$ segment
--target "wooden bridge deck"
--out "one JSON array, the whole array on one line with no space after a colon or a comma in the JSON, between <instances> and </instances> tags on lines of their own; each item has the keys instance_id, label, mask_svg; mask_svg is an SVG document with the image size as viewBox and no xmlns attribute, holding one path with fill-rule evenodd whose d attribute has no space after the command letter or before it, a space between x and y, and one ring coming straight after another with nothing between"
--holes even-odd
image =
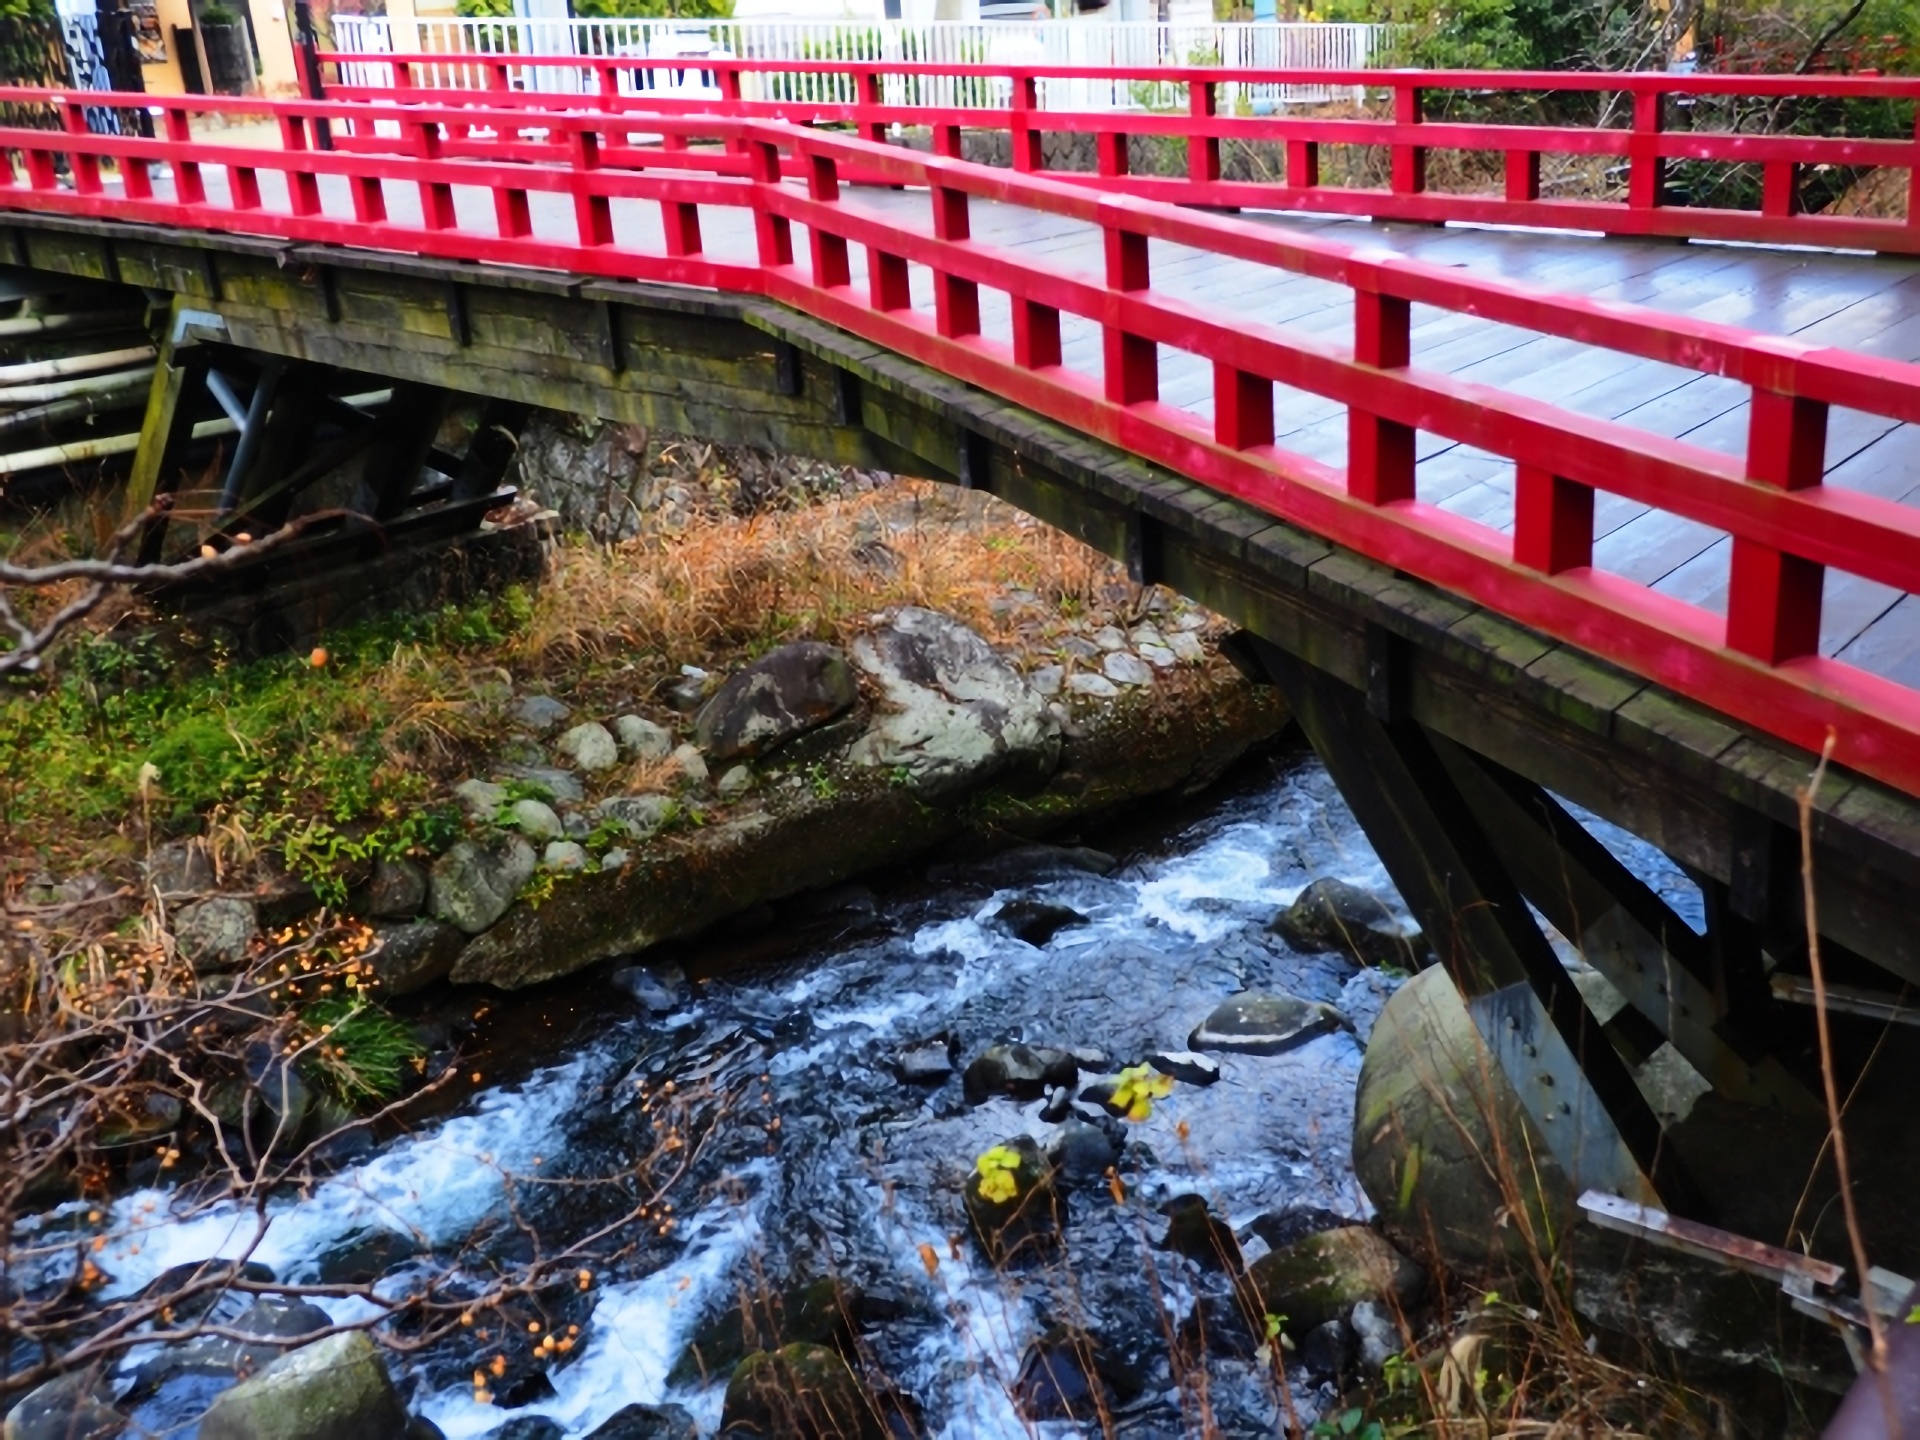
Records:
<instances>
[{"instance_id":1,"label":"wooden bridge deck","mask_svg":"<svg viewBox=\"0 0 1920 1440\"><path fill-rule=\"evenodd\" d=\"M1248 217L1552 290L1626 303L1890 359L1920 361L1920 260L1822 251L1269 215ZM1414 364L1738 457L1745 452L1750 391L1744 384L1467 316L1414 307ZM1352 292L1342 286L1155 240L1150 259L1154 288L1183 300L1339 344L1352 336ZM1604 493L1596 499L1595 565L1704 608L1724 614L1731 541L1717 530ZM1920 686L1920 612L1913 597L1855 576L1828 572L1820 651L1905 685ZM1904 503L1920 503L1920 438L1911 426L1836 408L1827 433L1826 482ZM1512 462L1423 433L1418 466L1419 497L1496 528L1512 528L1514 484ZM973 238L1099 277L1103 235L1095 226L977 200L972 210ZM1276 444L1332 466L1345 463L1345 408L1324 398L1278 387ZM1196 356L1161 346L1161 399L1197 414L1212 414L1212 369ZM703 246L710 259L756 263L751 216L743 209L702 206ZM893 219L929 224L926 193L862 188L847 192L848 205ZM657 206L616 200L611 206L615 243L657 250L663 241ZM1083 317L1062 315L1064 361L1093 375L1101 370L1101 328ZM575 220L564 196L530 195L534 235L571 244ZM491 193L476 184L453 189L459 223L483 230L493 222ZM1004 293L982 290L982 327L989 337L1011 342L1010 305ZM420 222L414 186L385 186L390 216L402 225ZM322 179L321 202L329 215L352 215L344 181ZM915 264L910 271L914 306L932 313L932 273ZM282 177L261 173L264 208L288 208ZM208 168L209 198L224 201L223 171ZM865 287L865 255L853 248L854 283Z\"/></svg>"}]
</instances>

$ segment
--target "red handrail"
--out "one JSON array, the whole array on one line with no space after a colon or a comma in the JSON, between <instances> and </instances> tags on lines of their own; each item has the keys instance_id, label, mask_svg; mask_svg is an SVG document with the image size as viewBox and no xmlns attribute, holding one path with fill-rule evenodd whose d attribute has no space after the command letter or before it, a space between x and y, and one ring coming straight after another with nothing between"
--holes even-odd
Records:
<instances>
[{"instance_id":1,"label":"red handrail","mask_svg":"<svg viewBox=\"0 0 1920 1440\"><path fill-rule=\"evenodd\" d=\"M769 296L1620 664L1770 734L1815 751L1833 730L1839 762L1920 795L1920 692L1816 653L1824 567L1920 593L1920 509L1820 483L1827 411L1836 404L1910 423L1920 419L1920 367L1526 287L1235 219L786 124L721 116L645 115L658 146L635 143L636 115L344 102L248 102L280 122L279 150L194 141L189 115L223 107L185 98L163 101L163 139L84 134L84 106L149 106L148 96L63 95L68 132L0 128L0 147L24 157L24 184L6 167L0 207L136 220L705 286ZM1412 357L1412 305L1472 315L1733 379L1753 390L1745 460L1420 368ZM1316 277L1353 293L1353 343L1334 345L1154 291L1149 263L1155 239ZM1733 551L1726 617L1592 566L1594 492L1613 493L1731 534ZM1517 466L1516 527L1511 535L1419 501L1414 488L1417 429L1507 456ZM1093 276L969 238L969 206L982 199L1083 223L1105 235L1105 273ZM1275 445L1275 384L1326 397L1349 410L1348 464L1341 470ZM1211 363L1215 379L1213 421L1158 400L1158 346L1178 348ZM705 255L699 216L706 207L737 207L753 219L757 259L741 264ZM851 173L929 193L927 224L843 203L842 182ZM1097 373L1063 363L1061 315L1081 315L1102 327L1105 355ZM613 200L658 204L665 240L639 247L614 232ZM324 152L311 145L320 120L408 153ZM571 203L571 236L536 235L530 194L560 194ZM1012 343L982 333L981 290L1011 297ZM906 282L910 262L933 270L935 307L916 310ZM455 190L491 196L489 224L462 225ZM418 191L420 224L390 218L391 186ZM156 194L151 165L172 165L174 195ZM48 103L54 92L0 91L0 101ZM866 250L867 284L855 287L852 246ZM277 173L286 201L262 191L261 172ZM797 255L792 226L806 226L806 254ZM100 165L118 165L118 194Z\"/></svg>"},{"instance_id":2,"label":"red handrail","mask_svg":"<svg viewBox=\"0 0 1920 1440\"><path fill-rule=\"evenodd\" d=\"M328 54L337 69L381 64L395 77L391 86L338 83L328 92L341 98L484 104L497 108L679 111L851 125L869 139L881 139L892 124L928 128L956 154L955 127L1007 132L1012 168L1029 173L1044 169L1044 135L1095 135L1097 167L1091 174L1059 172L1078 183L1186 204L1302 211L1434 223L1449 221L1920 253L1920 138L1881 139L1669 129L1666 100L1696 96L1920 101L1920 80L1901 77L1834 77L1387 70L1340 71L1181 66L1093 67L718 58L436 54ZM1620 128L1427 120L1427 98L1438 92L1612 92L1633 98ZM1908 173L1906 215L1886 218L1800 213L1797 181L1803 169L1827 166L1894 168ZM1221 114L1222 85L1351 87L1391 93L1392 118ZM1186 114L1041 109L1037 87L1052 80L1187 86ZM1673 161L1757 165L1762 172L1758 209L1666 204L1667 171ZM1624 199L1555 198L1542 192L1542 155L1616 157L1626 172ZM1433 150L1480 152L1500 157L1498 191L1453 194L1429 186L1426 157ZM930 104L884 98L890 82L999 81L1010 98L1005 106ZM697 70L715 75L719 98L683 100L621 93L621 77L640 72ZM1386 186L1332 184L1322 169L1322 147L1334 145L1386 152L1391 180ZM744 77L843 77L853 99L740 99ZM1222 178L1223 142L1265 142L1284 148L1284 178L1253 181ZM1186 173L1175 176L1129 174L1128 136L1172 136L1186 141ZM514 88L515 76L544 70L578 72L592 83L586 95ZM414 83L420 71L477 77L478 88Z\"/></svg>"}]
</instances>

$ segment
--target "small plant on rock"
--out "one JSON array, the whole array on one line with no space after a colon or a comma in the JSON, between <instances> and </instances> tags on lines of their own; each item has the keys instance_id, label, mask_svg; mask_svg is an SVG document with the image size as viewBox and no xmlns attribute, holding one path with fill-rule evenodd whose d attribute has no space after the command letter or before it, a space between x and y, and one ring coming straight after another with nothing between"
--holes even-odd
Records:
<instances>
[{"instance_id":1,"label":"small plant on rock","mask_svg":"<svg viewBox=\"0 0 1920 1440\"><path fill-rule=\"evenodd\" d=\"M1129 1121L1142 1122L1151 1116L1154 1101L1171 1095L1174 1083L1172 1077L1158 1073L1150 1065L1142 1064L1122 1069L1109 1104Z\"/></svg>"}]
</instances>

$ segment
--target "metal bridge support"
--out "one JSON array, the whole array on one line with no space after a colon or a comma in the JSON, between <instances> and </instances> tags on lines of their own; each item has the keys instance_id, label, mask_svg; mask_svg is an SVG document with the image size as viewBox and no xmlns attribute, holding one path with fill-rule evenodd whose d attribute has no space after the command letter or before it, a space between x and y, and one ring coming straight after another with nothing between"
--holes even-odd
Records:
<instances>
[{"instance_id":1,"label":"metal bridge support","mask_svg":"<svg viewBox=\"0 0 1920 1440\"><path fill-rule=\"evenodd\" d=\"M1487 1045L1577 1190L1594 1189L1696 1215L1703 1205L1630 1073L1536 921L1506 855L1471 798L1431 736L1402 713L1394 692L1391 646L1383 635L1375 687L1365 695L1273 645L1255 639L1254 650L1276 682L1457 986Z\"/></svg>"}]
</instances>

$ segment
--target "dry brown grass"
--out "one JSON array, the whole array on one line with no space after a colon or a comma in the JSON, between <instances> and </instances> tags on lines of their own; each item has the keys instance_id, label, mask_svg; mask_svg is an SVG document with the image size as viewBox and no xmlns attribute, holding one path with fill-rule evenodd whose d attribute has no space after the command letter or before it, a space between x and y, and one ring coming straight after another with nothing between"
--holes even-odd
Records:
<instances>
[{"instance_id":1,"label":"dry brown grass","mask_svg":"<svg viewBox=\"0 0 1920 1440\"><path fill-rule=\"evenodd\" d=\"M900 605L919 605L955 616L999 644L1060 627L1070 617L1129 610L1140 598L1116 565L1086 546L987 497L916 481L901 481L884 488L825 501L806 509L704 520L677 532L651 532L607 548L570 545L559 551L528 626L512 648L509 664L536 672L557 674L586 659L620 655L635 664L721 666L796 638L844 640L878 610Z\"/></svg>"}]
</instances>

